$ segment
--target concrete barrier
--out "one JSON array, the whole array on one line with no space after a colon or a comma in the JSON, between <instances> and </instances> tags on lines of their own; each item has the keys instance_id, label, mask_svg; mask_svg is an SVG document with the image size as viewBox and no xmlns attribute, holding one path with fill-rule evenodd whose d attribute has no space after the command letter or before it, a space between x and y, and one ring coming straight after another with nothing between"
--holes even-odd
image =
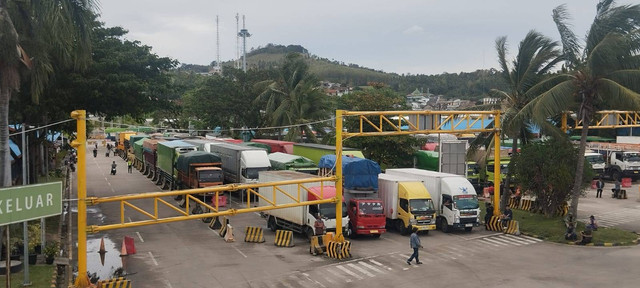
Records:
<instances>
[{"instance_id":1,"label":"concrete barrier","mask_svg":"<svg viewBox=\"0 0 640 288\"><path fill-rule=\"evenodd\" d=\"M278 247L291 247L295 246L292 240L293 232L289 230L276 230L274 245Z\"/></svg>"},{"instance_id":2,"label":"concrete barrier","mask_svg":"<svg viewBox=\"0 0 640 288\"><path fill-rule=\"evenodd\" d=\"M265 239L263 233L263 229L260 227L247 226L245 230L245 235L244 242L251 243L264 243Z\"/></svg>"}]
</instances>

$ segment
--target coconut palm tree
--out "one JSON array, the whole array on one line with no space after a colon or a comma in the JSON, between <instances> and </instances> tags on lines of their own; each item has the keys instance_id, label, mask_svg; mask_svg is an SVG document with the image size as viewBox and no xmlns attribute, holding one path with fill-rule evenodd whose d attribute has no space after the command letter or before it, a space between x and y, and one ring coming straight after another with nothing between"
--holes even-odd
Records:
<instances>
[{"instance_id":1,"label":"coconut palm tree","mask_svg":"<svg viewBox=\"0 0 640 288\"><path fill-rule=\"evenodd\" d=\"M501 68L499 73L509 87L508 91L492 89L490 95L501 99L502 117L501 121L503 134L513 139L512 152L517 154L518 140L521 140L523 144L527 142L530 133L528 127L531 123L530 116L523 112L523 108L536 96L530 89L542 81L551 68L560 61L561 52L557 43L537 32L531 30L520 43L517 55L510 66L507 57L507 40L505 36L497 38L495 46L497 51L499 64ZM506 204L509 194L504 192L501 203L503 208ZM509 183L512 172L508 171L504 187L510 187Z\"/></svg>"},{"instance_id":2,"label":"coconut palm tree","mask_svg":"<svg viewBox=\"0 0 640 288\"><path fill-rule=\"evenodd\" d=\"M304 61L301 54L297 53L289 53L286 57L283 65L279 72L278 79L271 81L257 83L262 91L258 96L254 102L257 103L265 103L264 110L268 125L275 126L287 126L308 123L318 120L325 119L329 117L327 97L323 92L315 75L309 73L309 67ZM286 140L296 140L304 134L315 142L315 138L310 125L291 126L286 136ZM322 125L314 125L317 132Z\"/></svg>"},{"instance_id":3,"label":"coconut palm tree","mask_svg":"<svg viewBox=\"0 0 640 288\"><path fill-rule=\"evenodd\" d=\"M94 16L93 12L96 5L93 0L60 0L38 1L31 0L19 1L0 0L0 187L11 185L8 119L10 98L22 88L26 87L33 101L37 103L40 96L54 72L54 67L75 67L80 68L89 63L90 59L90 34Z\"/></svg>"},{"instance_id":4,"label":"coconut palm tree","mask_svg":"<svg viewBox=\"0 0 640 288\"><path fill-rule=\"evenodd\" d=\"M583 126L579 148L579 155L584 155L589 127L597 110L604 109L640 109L640 75L638 52L640 52L640 5L616 6L613 0L601 0L597 5L597 13L582 45L567 23L568 14L564 5L559 6L553 10L553 18L560 33L565 63L563 71L533 87L533 91L540 91L539 96L528 105L540 123L565 111L572 110L577 112L578 119ZM584 157L579 157L571 197L571 214L577 215L578 202L583 183Z\"/></svg>"}]
</instances>

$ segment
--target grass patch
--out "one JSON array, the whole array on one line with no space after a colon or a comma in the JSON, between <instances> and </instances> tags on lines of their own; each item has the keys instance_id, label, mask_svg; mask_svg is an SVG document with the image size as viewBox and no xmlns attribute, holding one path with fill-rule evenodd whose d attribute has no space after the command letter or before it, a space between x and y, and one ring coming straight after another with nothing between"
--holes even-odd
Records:
<instances>
[{"instance_id":1,"label":"grass patch","mask_svg":"<svg viewBox=\"0 0 640 288\"><path fill-rule=\"evenodd\" d=\"M515 220L519 221L519 228L522 233L532 234L543 238L547 241L562 243L567 243L568 241L564 239L564 235L566 228L564 221L564 217L557 216L551 217L546 217L541 214L532 213L516 209L512 209ZM593 231L593 243L622 243L630 246L634 240L638 239L638 235L632 232L615 228L600 228L596 231ZM578 221L576 231L578 235L585 229L585 223ZM487 212L483 210L481 216L484 220L484 214Z\"/></svg>"},{"instance_id":2,"label":"grass patch","mask_svg":"<svg viewBox=\"0 0 640 288\"><path fill-rule=\"evenodd\" d=\"M56 267L55 265L30 265L29 268L29 279L32 284L30 287L49 287ZM11 287L14 288L25 287L23 286L24 276L24 270L20 271L11 275ZM6 275L0 275L0 283L6 283Z\"/></svg>"}]
</instances>

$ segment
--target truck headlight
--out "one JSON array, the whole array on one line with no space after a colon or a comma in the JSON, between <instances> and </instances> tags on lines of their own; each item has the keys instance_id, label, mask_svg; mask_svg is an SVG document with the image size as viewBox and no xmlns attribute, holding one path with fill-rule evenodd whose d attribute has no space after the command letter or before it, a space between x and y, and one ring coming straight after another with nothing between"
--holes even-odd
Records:
<instances>
[{"instance_id":1,"label":"truck headlight","mask_svg":"<svg viewBox=\"0 0 640 288\"><path fill-rule=\"evenodd\" d=\"M409 224L414 225L418 224L417 223L417 220L413 218L409 219Z\"/></svg>"}]
</instances>

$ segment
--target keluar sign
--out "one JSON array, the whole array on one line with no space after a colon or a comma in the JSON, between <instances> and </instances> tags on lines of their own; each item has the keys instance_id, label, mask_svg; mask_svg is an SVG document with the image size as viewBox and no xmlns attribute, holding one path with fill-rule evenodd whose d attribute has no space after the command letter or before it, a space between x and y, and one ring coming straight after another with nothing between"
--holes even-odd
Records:
<instances>
[{"instance_id":1,"label":"keluar sign","mask_svg":"<svg viewBox=\"0 0 640 288\"><path fill-rule=\"evenodd\" d=\"M0 225L12 224L61 214L62 210L62 182L47 183L22 186L10 187L0 189Z\"/></svg>"}]
</instances>

